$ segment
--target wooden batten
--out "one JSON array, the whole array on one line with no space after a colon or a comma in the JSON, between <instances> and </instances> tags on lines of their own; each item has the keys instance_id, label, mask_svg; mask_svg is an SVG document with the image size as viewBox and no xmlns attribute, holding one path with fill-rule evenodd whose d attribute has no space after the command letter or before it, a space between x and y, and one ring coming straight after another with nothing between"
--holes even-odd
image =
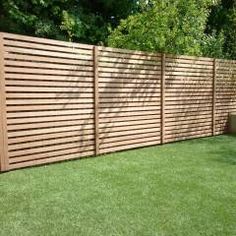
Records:
<instances>
[{"instance_id":1,"label":"wooden batten","mask_svg":"<svg viewBox=\"0 0 236 236\"><path fill-rule=\"evenodd\" d=\"M166 60L166 56L163 52L161 59L161 143L164 144L165 142L165 78Z\"/></svg>"},{"instance_id":2,"label":"wooden batten","mask_svg":"<svg viewBox=\"0 0 236 236\"><path fill-rule=\"evenodd\" d=\"M213 74L212 91L212 134L214 137L215 133L215 122L216 124L215 120L216 106L216 87L217 71L217 63L216 59L214 59L213 64Z\"/></svg>"},{"instance_id":3,"label":"wooden batten","mask_svg":"<svg viewBox=\"0 0 236 236\"><path fill-rule=\"evenodd\" d=\"M98 52L99 54L98 47L96 46L94 46L93 51L94 69L94 121L95 145L95 155L99 155L99 90L98 81L99 77L98 70Z\"/></svg>"},{"instance_id":4,"label":"wooden batten","mask_svg":"<svg viewBox=\"0 0 236 236\"><path fill-rule=\"evenodd\" d=\"M5 80L5 76L4 69L5 71L4 64L4 42L3 33L0 33L0 170L3 171L7 171L9 167L8 145L7 126L6 107L6 99Z\"/></svg>"}]
</instances>

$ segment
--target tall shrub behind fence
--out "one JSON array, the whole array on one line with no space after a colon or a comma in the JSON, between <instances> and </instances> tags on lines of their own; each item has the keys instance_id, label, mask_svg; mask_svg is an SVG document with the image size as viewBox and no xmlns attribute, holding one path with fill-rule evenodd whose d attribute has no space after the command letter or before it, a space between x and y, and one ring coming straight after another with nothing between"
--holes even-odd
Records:
<instances>
[{"instance_id":1,"label":"tall shrub behind fence","mask_svg":"<svg viewBox=\"0 0 236 236\"><path fill-rule=\"evenodd\" d=\"M105 153L139 147L153 145L187 139L221 134L227 131L229 112L236 111L236 62L232 61L184 56L179 56L109 48L16 35L5 33L0 33L0 102L1 106L0 129L0 162L2 171L11 169Z\"/></svg>"}]
</instances>

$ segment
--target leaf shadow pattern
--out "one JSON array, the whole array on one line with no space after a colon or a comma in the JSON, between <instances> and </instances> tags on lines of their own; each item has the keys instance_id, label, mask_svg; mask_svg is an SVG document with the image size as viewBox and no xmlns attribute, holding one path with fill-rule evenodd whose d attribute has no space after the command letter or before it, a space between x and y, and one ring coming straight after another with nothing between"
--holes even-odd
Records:
<instances>
[{"instance_id":1,"label":"leaf shadow pattern","mask_svg":"<svg viewBox=\"0 0 236 236\"><path fill-rule=\"evenodd\" d=\"M213 65L210 59L208 60L194 57L171 55L167 55L167 63L166 72L167 76L166 83L166 96L168 101L166 101L166 108L169 114L166 116L171 117L171 123L169 123L167 128L170 137L170 141L174 141L207 136L211 136L212 114L212 100L213 96L212 87L212 77Z\"/></svg>"},{"instance_id":2,"label":"leaf shadow pattern","mask_svg":"<svg viewBox=\"0 0 236 236\"><path fill-rule=\"evenodd\" d=\"M93 54L92 50L93 46L86 45L86 48L82 45L73 43L66 43L65 48L70 48L70 54L65 49L65 55L64 62L61 57L57 62L57 58L54 58L54 65L58 65L58 70L64 72L61 74L53 75L54 77L59 76L62 80L58 79L55 81L52 80L52 87L58 88L55 94L53 103L58 105L58 109L54 109L55 113L54 115L55 119L54 121L48 123L52 128L57 120L62 122L56 126L62 128L60 132L57 133L57 137L55 141L55 150L64 150L65 155L69 154L77 156L83 155L83 152L93 151L94 147L93 128L94 128L93 97ZM61 66L65 66L65 69L60 69ZM62 51L60 55L64 55ZM64 81L66 85L62 85Z\"/></svg>"},{"instance_id":3,"label":"leaf shadow pattern","mask_svg":"<svg viewBox=\"0 0 236 236\"><path fill-rule=\"evenodd\" d=\"M100 141L102 152L110 152L107 150L120 150L135 147L141 147L150 144L156 144L160 143L160 112L161 108L160 97L160 74L161 68L160 59L160 55L152 53L139 52L120 49L112 49L100 47L99 73L100 111L100 132Z\"/></svg>"}]
</instances>

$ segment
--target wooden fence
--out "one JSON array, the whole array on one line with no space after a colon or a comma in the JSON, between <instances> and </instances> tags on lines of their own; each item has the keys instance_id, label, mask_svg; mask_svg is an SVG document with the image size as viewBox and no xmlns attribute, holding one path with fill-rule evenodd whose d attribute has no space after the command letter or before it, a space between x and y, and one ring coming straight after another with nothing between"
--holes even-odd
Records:
<instances>
[{"instance_id":1,"label":"wooden fence","mask_svg":"<svg viewBox=\"0 0 236 236\"><path fill-rule=\"evenodd\" d=\"M92 156L122 150L153 145L187 139L221 134L227 131L228 119L229 112L236 111L236 61L222 60L216 59L141 52L80 44L4 33L0 33L0 107L1 111L0 124L0 159L1 171L87 156Z\"/></svg>"}]
</instances>

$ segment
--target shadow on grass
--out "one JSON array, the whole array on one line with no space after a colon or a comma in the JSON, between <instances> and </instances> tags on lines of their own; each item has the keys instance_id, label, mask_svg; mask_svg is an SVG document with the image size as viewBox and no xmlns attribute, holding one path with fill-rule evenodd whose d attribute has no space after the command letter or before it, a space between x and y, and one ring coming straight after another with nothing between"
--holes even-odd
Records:
<instances>
[{"instance_id":1,"label":"shadow on grass","mask_svg":"<svg viewBox=\"0 0 236 236\"><path fill-rule=\"evenodd\" d=\"M213 154L217 157L213 159L219 162L227 163L231 165L236 165L236 146L231 146L227 145L226 147L222 147L215 151L210 154ZM232 137L236 139L236 134L229 134L226 136L231 137ZM221 142L220 138L218 141L220 141Z\"/></svg>"}]
</instances>

